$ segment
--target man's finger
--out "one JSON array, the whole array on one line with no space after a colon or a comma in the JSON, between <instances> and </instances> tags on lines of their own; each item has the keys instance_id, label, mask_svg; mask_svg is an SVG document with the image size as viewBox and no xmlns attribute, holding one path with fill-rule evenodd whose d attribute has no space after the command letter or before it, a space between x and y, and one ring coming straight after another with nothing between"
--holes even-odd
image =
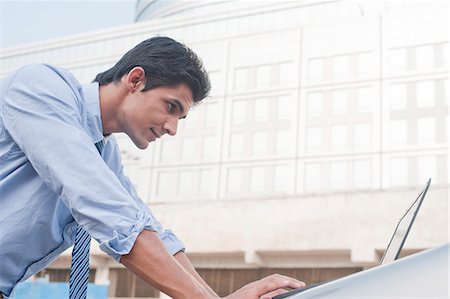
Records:
<instances>
[{"instance_id":1,"label":"man's finger","mask_svg":"<svg viewBox=\"0 0 450 299\"><path fill-rule=\"evenodd\" d=\"M267 294L273 291L278 289L289 288L293 289L305 287L305 283L296 279L281 275L277 274L273 274L260 280L259 283L262 284L262 289L260 289L260 294L262 295Z\"/></svg>"},{"instance_id":2,"label":"man's finger","mask_svg":"<svg viewBox=\"0 0 450 299\"><path fill-rule=\"evenodd\" d=\"M272 291L270 292L261 296L260 299L271 299L276 296L284 293L288 291L283 289L278 289L274 291Z\"/></svg>"}]
</instances>

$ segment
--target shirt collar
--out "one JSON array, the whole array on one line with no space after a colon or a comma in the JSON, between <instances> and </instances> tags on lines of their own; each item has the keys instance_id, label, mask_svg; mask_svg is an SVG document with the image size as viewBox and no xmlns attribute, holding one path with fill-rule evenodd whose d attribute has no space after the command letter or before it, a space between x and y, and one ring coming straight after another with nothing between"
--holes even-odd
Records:
<instances>
[{"instance_id":1,"label":"shirt collar","mask_svg":"<svg viewBox=\"0 0 450 299\"><path fill-rule=\"evenodd\" d=\"M100 106L99 89L99 85L97 81L92 83L88 84L82 86L82 91L84 95L87 109L87 122L91 137L93 138L94 144L104 139L102 125Z\"/></svg>"}]
</instances>

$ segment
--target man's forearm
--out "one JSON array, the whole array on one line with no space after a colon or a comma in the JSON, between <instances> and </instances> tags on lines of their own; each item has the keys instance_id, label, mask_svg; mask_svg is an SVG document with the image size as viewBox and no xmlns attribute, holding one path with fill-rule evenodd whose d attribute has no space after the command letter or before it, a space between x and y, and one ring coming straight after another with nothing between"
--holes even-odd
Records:
<instances>
[{"instance_id":1,"label":"man's forearm","mask_svg":"<svg viewBox=\"0 0 450 299\"><path fill-rule=\"evenodd\" d=\"M121 257L121 263L134 273L147 282L175 299L193 298L204 299L217 298L207 289L172 256L167 251L156 233L152 231L143 230L139 235L130 253Z\"/></svg>"},{"instance_id":2,"label":"man's forearm","mask_svg":"<svg viewBox=\"0 0 450 299\"><path fill-rule=\"evenodd\" d=\"M214 291L203 279L194 268L184 252L181 251L174 255L174 256L177 261L206 289L213 297L219 297Z\"/></svg>"}]
</instances>

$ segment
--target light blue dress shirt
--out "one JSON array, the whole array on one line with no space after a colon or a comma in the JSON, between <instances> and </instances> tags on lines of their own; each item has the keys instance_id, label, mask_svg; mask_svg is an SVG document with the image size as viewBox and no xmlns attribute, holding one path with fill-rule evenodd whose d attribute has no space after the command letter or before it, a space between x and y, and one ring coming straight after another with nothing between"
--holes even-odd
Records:
<instances>
[{"instance_id":1,"label":"light blue dress shirt","mask_svg":"<svg viewBox=\"0 0 450 299\"><path fill-rule=\"evenodd\" d=\"M123 254L129 253L139 233L144 229L156 231L171 254L184 250L184 246L170 230L164 230L146 205L137 195L129 179L124 175L119 150L114 137L109 137L100 156L94 144L103 139L99 100L99 87L97 82L82 86L68 71L48 65L36 64L20 69L1 82L0 107L0 292L9 297L16 285L43 269L74 243L77 222L100 244L100 249L118 261Z\"/></svg>"}]
</instances>

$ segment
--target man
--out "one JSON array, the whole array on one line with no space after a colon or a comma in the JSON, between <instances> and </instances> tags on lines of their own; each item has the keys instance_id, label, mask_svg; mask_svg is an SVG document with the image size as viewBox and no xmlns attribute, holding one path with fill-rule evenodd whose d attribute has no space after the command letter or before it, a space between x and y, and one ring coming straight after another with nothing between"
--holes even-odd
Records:
<instances>
[{"instance_id":1,"label":"man","mask_svg":"<svg viewBox=\"0 0 450 299\"><path fill-rule=\"evenodd\" d=\"M73 244L78 230L83 230L98 241L102 250L147 282L174 298L218 298L217 294L207 285L191 265L184 252L184 246L170 230L164 230L146 205L138 197L131 183L124 174L118 147L112 133L125 132L140 150L165 134L176 135L178 120L184 118L193 105L200 102L209 93L210 83L200 60L190 49L169 38L157 37L146 40L125 54L114 67L97 75L93 83L83 86L67 71L48 65L31 65L18 70L2 82L0 102L0 292L5 299L11 295L15 286L41 270ZM303 287L304 283L288 277L273 275L244 287L225 298L267 298L283 292L283 288Z\"/></svg>"}]
</instances>

